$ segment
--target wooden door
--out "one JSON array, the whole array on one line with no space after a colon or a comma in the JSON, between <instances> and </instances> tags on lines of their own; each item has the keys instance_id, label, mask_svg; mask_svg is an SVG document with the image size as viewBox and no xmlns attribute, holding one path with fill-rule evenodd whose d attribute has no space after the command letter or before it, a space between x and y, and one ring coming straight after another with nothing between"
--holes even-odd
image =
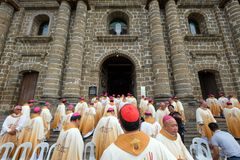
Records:
<instances>
[{"instance_id":1,"label":"wooden door","mask_svg":"<svg viewBox=\"0 0 240 160\"><path fill-rule=\"evenodd\" d=\"M23 74L23 78L21 83L18 102L19 105L23 105L25 103L30 99L33 99L34 97L36 87L37 83L38 76L38 72L28 72Z\"/></svg>"}]
</instances>

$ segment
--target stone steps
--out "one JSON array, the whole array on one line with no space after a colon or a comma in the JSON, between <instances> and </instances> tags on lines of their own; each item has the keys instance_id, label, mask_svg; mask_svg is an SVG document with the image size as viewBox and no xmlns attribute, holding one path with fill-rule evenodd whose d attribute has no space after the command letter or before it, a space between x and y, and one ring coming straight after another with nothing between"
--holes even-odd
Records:
<instances>
[{"instance_id":1,"label":"stone steps","mask_svg":"<svg viewBox=\"0 0 240 160\"><path fill-rule=\"evenodd\" d=\"M186 123L185 128L187 132L186 131L184 138L185 136L185 143L184 143L189 150L189 148L190 144L192 143L192 139L195 137L200 137L200 134L198 133L196 124L195 120L191 120L187 122ZM55 132L51 131L51 135L49 141L46 142L48 142L50 146L55 143L56 143L57 140L60 132ZM227 131L227 127L226 124L225 119L221 119L220 118L216 119L218 123L221 130L223 130ZM1 117L0 118L0 125L1 127L5 118ZM84 140L84 142L85 144L89 142L89 140L90 142L92 137L89 138ZM87 151L87 155L88 157L88 152L90 151ZM240 143L240 140L237 141Z\"/></svg>"},{"instance_id":2,"label":"stone steps","mask_svg":"<svg viewBox=\"0 0 240 160\"><path fill-rule=\"evenodd\" d=\"M192 139L195 137L200 137L202 136L198 133L197 128L196 122L195 120L191 120L185 123L187 124L185 126L186 132L184 136L185 137L184 140L185 138L185 143L184 143L188 149L192 142ZM216 120L218 124L220 129L224 131L227 131L227 128L225 119L221 118L216 118Z\"/></svg>"}]
</instances>

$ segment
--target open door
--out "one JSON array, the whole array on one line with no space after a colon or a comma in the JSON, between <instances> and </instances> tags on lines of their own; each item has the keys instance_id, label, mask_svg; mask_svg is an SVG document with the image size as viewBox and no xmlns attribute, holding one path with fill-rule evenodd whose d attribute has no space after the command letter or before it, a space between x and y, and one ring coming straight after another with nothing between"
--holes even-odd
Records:
<instances>
[{"instance_id":1,"label":"open door","mask_svg":"<svg viewBox=\"0 0 240 160\"><path fill-rule=\"evenodd\" d=\"M114 94L117 95L121 95L122 94L127 95L127 93L135 93L136 84L135 83L135 68L132 62L128 59L122 56L112 56L104 61L103 65L102 63L100 82L100 88L99 92L106 92L110 95Z\"/></svg>"},{"instance_id":2,"label":"open door","mask_svg":"<svg viewBox=\"0 0 240 160\"><path fill-rule=\"evenodd\" d=\"M207 71L201 71L199 72L198 73L199 79L202 93L202 97L205 99L207 98L209 93L216 95L218 95L218 88L217 86L215 74L211 72Z\"/></svg>"}]
</instances>

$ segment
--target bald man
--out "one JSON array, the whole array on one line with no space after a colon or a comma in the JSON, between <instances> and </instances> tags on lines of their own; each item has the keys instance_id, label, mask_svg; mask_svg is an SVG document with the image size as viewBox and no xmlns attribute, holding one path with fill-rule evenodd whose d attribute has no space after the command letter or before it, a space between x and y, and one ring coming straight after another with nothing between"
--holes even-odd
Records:
<instances>
[{"instance_id":1,"label":"bald man","mask_svg":"<svg viewBox=\"0 0 240 160\"><path fill-rule=\"evenodd\" d=\"M163 127L160 132L157 136L156 139L163 143L175 157L179 160L193 160L193 158L188 151L183 143L179 134L178 133L178 126L176 120L171 116L168 115L163 117Z\"/></svg>"}]
</instances>

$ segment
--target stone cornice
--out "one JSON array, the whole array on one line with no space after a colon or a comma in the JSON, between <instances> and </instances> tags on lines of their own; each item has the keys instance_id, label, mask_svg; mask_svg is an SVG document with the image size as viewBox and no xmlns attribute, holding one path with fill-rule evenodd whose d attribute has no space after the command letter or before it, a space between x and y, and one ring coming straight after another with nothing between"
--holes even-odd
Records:
<instances>
[{"instance_id":1,"label":"stone cornice","mask_svg":"<svg viewBox=\"0 0 240 160\"><path fill-rule=\"evenodd\" d=\"M223 52L214 50L210 50L206 51L205 50L201 51L190 51L190 54L192 57L194 61L197 57L202 56L216 56L217 59L220 60L222 55L222 53Z\"/></svg>"},{"instance_id":2,"label":"stone cornice","mask_svg":"<svg viewBox=\"0 0 240 160\"><path fill-rule=\"evenodd\" d=\"M70 3L73 9L74 8L75 8L78 1L81 1L79 0L57 0L60 4L62 1L66 1ZM90 10L91 9L89 4L89 0L80 0L84 2L85 2L86 5L88 10Z\"/></svg>"},{"instance_id":3,"label":"stone cornice","mask_svg":"<svg viewBox=\"0 0 240 160\"><path fill-rule=\"evenodd\" d=\"M50 53L46 52L33 52L31 53L20 53L18 54L22 57L20 58L27 57L40 57L42 61L43 59L44 61L45 57Z\"/></svg>"},{"instance_id":4,"label":"stone cornice","mask_svg":"<svg viewBox=\"0 0 240 160\"><path fill-rule=\"evenodd\" d=\"M25 8L26 9L37 9L35 8L40 9L54 9L59 8L59 6L58 2L54 1L50 0L52 1L47 0L49 1L45 1L43 2L42 0L37 2L35 1L29 0L25 0L20 2L21 6Z\"/></svg>"},{"instance_id":5,"label":"stone cornice","mask_svg":"<svg viewBox=\"0 0 240 160\"><path fill-rule=\"evenodd\" d=\"M124 35L118 35L120 36L114 35L104 35L102 36L97 36L97 38L99 41L112 42L133 42L137 40L138 38L138 36Z\"/></svg>"},{"instance_id":6,"label":"stone cornice","mask_svg":"<svg viewBox=\"0 0 240 160\"><path fill-rule=\"evenodd\" d=\"M0 0L0 2L4 2L8 3L13 6L15 10L19 11L20 7L19 0Z\"/></svg>"},{"instance_id":7,"label":"stone cornice","mask_svg":"<svg viewBox=\"0 0 240 160\"><path fill-rule=\"evenodd\" d=\"M190 35L185 35L184 40L187 41L218 41L222 40L222 35L220 34L211 34L205 35L201 34L197 35L192 35L188 34Z\"/></svg>"},{"instance_id":8,"label":"stone cornice","mask_svg":"<svg viewBox=\"0 0 240 160\"><path fill-rule=\"evenodd\" d=\"M220 8L224 8L227 3L228 2L231 0L220 0L219 7Z\"/></svg>"},{"instance_id":9,"label":"stone cornice","mask_svg":"<svg viewBox=\"0 0 240 160\"><path fill-rule=\"evenodd\" d=\"M52 37L50 36L18 36L17 38L16 36L16 41L19 42L23 42L21 43L28 42L32 42L37 43L35 42L40 43L47 43L51 41L52 39Z\"/></svg>"},{"instance_id":10,"label":"stone cornice","mask_svg":"<svg viewBox=\"0 0 240 160\"><path fill-rule=\"evenodd\" d=\"M168 0L158 0L160 5L160 8L165 8L165 5ZM147 0L146 7L144 8L148 9L149 7L149 3L154 0ZM177 3L178 0L173 0Z\"/></svg>"},{"instance_id":11,"label":"stone cornice","mask_svg":"<svg viewBox=\"0 0 240 160\"><path fill-rule=\"evenodd\" d=\"M122 8L141 8L141 4L139 3L129 3L131 4L127 3L117 4L111 3L113 4L109 3L97 3L93 6L95 6L95 9L99 9L110 8L114 9L117 8L117 9Z\"/></svg>"}]
</instances>

